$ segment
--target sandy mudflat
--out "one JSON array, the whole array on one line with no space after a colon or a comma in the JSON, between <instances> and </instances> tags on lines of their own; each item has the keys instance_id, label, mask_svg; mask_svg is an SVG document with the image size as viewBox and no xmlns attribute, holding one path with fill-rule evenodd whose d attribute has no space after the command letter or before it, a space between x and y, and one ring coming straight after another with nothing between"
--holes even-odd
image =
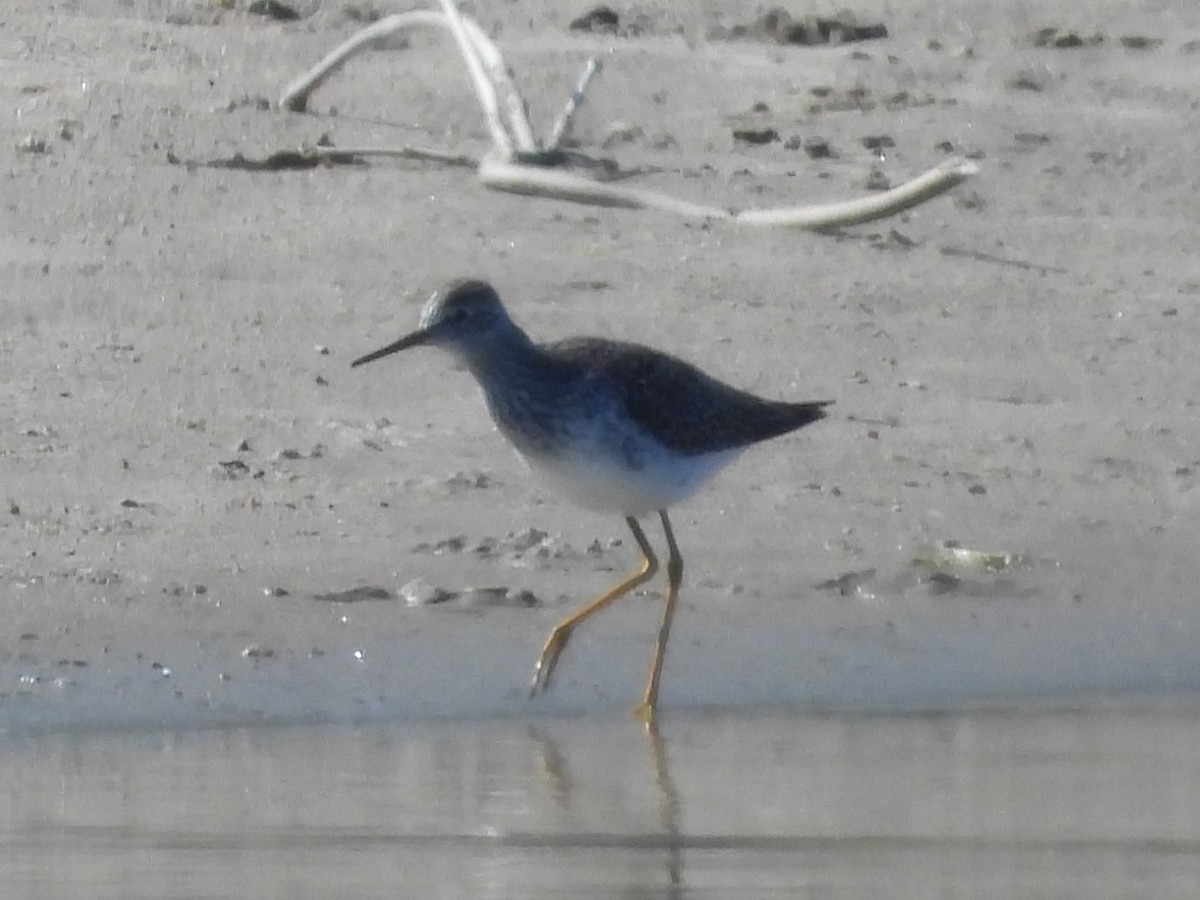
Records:
<instances>
[{"instance_id":1,"label":"sandy mudflat","mask_svg":"<svg viewBox=\"0 0 1200 900\"><path fill-rule=\"evenodd\" d=\"M824 48L709 39L715 28L752 20L751 3L649 3L620 8L638 34L581 36L566 27L585 5L479 3L479 19L500 39L539 124L550 121L589 53L611 51L578 130L584 149L658 171L634 181L692 200L739 208L861 196L874 172L897 184L956 152L978 158L978 178L899 219L830 236L747 229L489 193L465 171L390 161L296 172L245 172L198 164L239 154L256 158L328 135L337 145L412 144L482 154L488 137L448 37L432 33L359 59L316 94L306 115L262 108L288 81L356 28L339 3L302 3L303 20L285 25L204 2L15 2L0 13L0 94L3 98L0 386L0 727L366 719L618 708L636 698L651 648L657 597L629 600L578 637L550 695L528 704L523 692L534 655L553 620L614 580L632 559L621 521L575 511L532 486L486 418L468 376L431 351L350 372L348 361L412 327L420 301L449 276L490 278L535 336L596 333L651 342L769 397L837 400L831 420L753 451L674 517L689 568L663 691L663 708L781 704L802 709L926 709L1090 694L1188 692L1200 686L1197 537L1200 522L1199 311L1195 79L1200 7L1108 1L1081 12L1074 3L859 3L862 19L887 24L888 39ZM940 540L1024 557L1002 573L928 573L911 561ZM490 585L534 594L533 608L476 595L415 610L396 597L416 577L453 593ZM739 127L775 128L781 140L750 146L731 137ZM812 160L790 138L827 140L837 157ZM1034 33L1055 26L1082 46L1038 46ZM382 587L388 599L313 599L359 587ZM890 138L883 159L863 139Z\"/></svg>"}]
</instances>

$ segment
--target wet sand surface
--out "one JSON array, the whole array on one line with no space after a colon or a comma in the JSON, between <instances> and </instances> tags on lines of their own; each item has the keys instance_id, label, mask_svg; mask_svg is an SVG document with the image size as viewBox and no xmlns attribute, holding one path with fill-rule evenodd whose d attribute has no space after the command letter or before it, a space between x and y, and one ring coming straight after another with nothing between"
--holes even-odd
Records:
<instances>
[{"instance_id":1,"label":"wet sand surface","mask_svg":"<svg viewBox=\"0 0 1200 900\"><path fill-rule=\"evenodd\" d=\"M366 895L410 877L445 894L747 892L988 896L1184 896L1195 880L1194 702L1200 682L1196 539L1200 532L1200 385L1194 81L1200 12L1189 4L1063 3L860 4L860 20L886 24L889 36L838 46L796 46L729 29L762 18L752 3L639 3L616 36L570 30L579 10L556 3L480 4L476 15L501 44L538 124L551 122L590 52L606 59L579 121L581 149L649 170L629 183L736 209L854 197L910 178L953 153L975 158L982 173L952 193L892 220L831 235L751 229L490 193L463 170L394 161L278 172L217 165L330 139L340 146L413 144L482 155L489 140L448 38L428 32L355 60L298 114L271 108L285 84L363 23L339 5L307 3L285 24L208 2L17 3L0 12L0 94L11 114L0 153L0 323L0 733L8 795L1 862L26 895L163 896L331 893L361 877ZM533 485L487 420L469 377L438 354L414 351L351 373L349 361L411 329L428 291L463 274L489 278L535 338L591 333L652 343L765 397L836 400L830 420L752 451L673 516L687 571L664 682L662 754L624 717L645 679L660 602L657 584L597 620L573 639L547 696L525 697L533 659L552 623L617 580L633 562L621 521L573 510ZM946 562L947 542L989 554L990 568Z\"/></svg>"}]
</instances>

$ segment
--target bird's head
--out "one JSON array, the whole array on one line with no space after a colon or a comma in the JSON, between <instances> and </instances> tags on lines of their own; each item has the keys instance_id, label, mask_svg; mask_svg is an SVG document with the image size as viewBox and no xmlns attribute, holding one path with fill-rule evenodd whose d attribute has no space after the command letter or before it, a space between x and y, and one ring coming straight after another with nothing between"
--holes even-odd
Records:
<instances>
[{"instance_id":1,"label":"bird's head","mask_svg":"<svg viewBox=\"0 0 1200 900\"><path fill-rule=\"evenodd\" d=\"M468 357L477 353L501 333L514 327L505 310L496 291L487 283L479 280L461 280L452 283L433 294L423 307L418 327L415 331L386 346L355 360L352 368L411 347L425 345L440 346Z\"/></svg>"}]
</instances>

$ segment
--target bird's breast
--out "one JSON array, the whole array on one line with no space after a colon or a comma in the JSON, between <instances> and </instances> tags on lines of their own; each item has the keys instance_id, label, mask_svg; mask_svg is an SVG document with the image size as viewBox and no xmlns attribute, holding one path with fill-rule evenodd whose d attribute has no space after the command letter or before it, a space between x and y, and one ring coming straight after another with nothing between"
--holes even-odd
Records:
<instances>
[{"instance_id":1,"label":"bird's breast","mask_svg":"<svg viewBox=\"0 0 1200 900\"><path fill-rule=\"evenodd\" d=\"M535 476L552 491L590 510L636 516L667 508L685 499L739 454L737 450L689 456L667 448L631 417L622 397L601 378L557 378L509 371L480 379L489 414Z\"/></svg>"}]
</instances>

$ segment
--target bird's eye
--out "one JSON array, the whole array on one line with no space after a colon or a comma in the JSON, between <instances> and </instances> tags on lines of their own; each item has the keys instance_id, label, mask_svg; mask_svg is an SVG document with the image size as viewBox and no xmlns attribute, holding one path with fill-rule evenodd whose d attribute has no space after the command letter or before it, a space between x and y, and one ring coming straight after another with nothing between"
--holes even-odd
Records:
<instances>
[{"instance_id":1,"label":"bird's eye","mask_svg":"<svg viewBox=\"0 0 1200 900\"><path fill-rule=\"evenodd\" d=\"M455 309L449 316L448 320L453 323L463 323L468 317L468 311L462 308Z\"/></svg>"}]
</instances>

